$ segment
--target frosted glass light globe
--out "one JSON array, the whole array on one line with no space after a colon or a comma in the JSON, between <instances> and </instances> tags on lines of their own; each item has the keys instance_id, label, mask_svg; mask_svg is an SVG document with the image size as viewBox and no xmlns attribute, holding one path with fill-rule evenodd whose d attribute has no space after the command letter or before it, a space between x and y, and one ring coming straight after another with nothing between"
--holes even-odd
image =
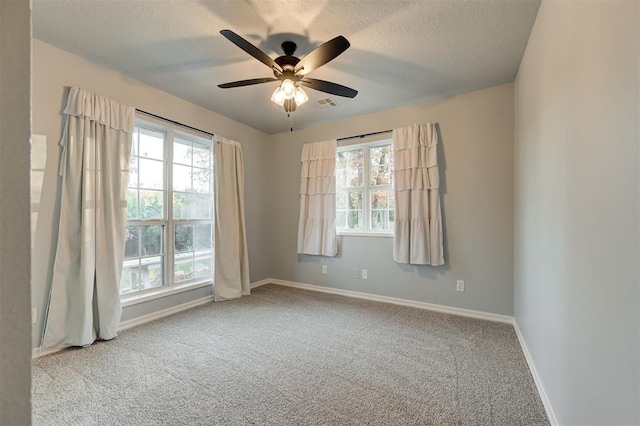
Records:
<instances>
[{"instance_id":1,"label":"frosted glass light globe","mask_svg":"<svg viewBox=\"0 0 640 426\"><path fill-rule=\"evenodd\" d=\"M289 79L285 79L282 83L280 87L285 99L290 99L294 97L295 93L295 86L293 82Z\"/></svg>"}]
</instances>

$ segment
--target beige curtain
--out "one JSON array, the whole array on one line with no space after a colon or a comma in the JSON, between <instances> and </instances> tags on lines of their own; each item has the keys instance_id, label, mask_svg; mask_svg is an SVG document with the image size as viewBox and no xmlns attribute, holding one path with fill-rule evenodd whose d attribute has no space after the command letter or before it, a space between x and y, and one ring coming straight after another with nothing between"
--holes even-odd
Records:
<instances>
[{"instance_id":1,"label":"beige curtain","mask_svg":"<svg viewBox=\"0 0 640 426\"><path fill-rule=\"evenodd\" d=\"M437 160L438 137L435 123L414 125L394 130L392 135L394 154L394 171L396 214L393 258L395 262L422 265L444 265L442 222L439 191L439 176Z\"/></svg>"},{"instance_id":2,"label":"beige curtain","mask_svg":"<svg viewBox=\"0 0 640 426\"><path fill-rule=\"evenodd\" d=\"M215 219L215 259L214 296L216 301L233 299L250 294L250 288L249 265L246 238L246 230L244 212L244 170L242 150L239 143L219 136L214 136L215 180L215 201L214 205Z\"/></svg>"},{"instance_id":3,"label":"beige curtain","mask_svg":"<svg viewBox=\"0 0 640 426\"><path fill-rule=\"evenodd\" d=\"M88 345L98 338L106 340L116 337L121 314L119 286L124 254L126 219L126 200L129 162L135 114L135 109L79 88L75 87L70 90L65 110L66 122L61 142L62 150L60 173L62 177L58 239L42 346L45 349Z\"/></svg>"},{"instance_id":4,"label":"beige curtain","mask_svg":"<svg viewBox=\"0 0 640 426\"><path fill-rule=\"evenodd\" d=\"M298 254L320 255L332 257L337 255L337 243L335 222L336 208L336 185L335 172L337 143L335 139L329 141L305 144L302 151L301 164L300 209L298 235Z\"/></svg>"}]
</instances>

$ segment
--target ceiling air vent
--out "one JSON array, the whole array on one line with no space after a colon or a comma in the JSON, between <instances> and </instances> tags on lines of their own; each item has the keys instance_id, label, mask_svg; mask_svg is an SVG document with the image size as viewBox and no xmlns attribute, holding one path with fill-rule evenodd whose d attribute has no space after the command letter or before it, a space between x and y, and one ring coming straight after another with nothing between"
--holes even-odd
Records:
<instances>
[{"instance_id":1,"label":"ceiling air vent","mask_svg":"<svg viewBox=\"0 0 640 426\"><path fill-rule=\"evenodd\" d=\"M323 98L317 101L316 103L316 107L320 109L324 109L331 108L339 106L339 105L336 101L331 98L327 97L328 98Z\"/></svg>"}]
</instances>

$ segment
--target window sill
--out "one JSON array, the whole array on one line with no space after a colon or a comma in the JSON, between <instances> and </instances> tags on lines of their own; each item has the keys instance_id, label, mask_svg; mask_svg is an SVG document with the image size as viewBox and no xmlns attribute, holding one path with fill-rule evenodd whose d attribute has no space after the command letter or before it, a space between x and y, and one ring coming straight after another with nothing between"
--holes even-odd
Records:
<instances>
[{"instance_id":1,"label":"window sill","mask_svg":"<svg viewBox=\"0 0 640 426\"><path fill-rule=\"evenodd\" d=\"M122 295L120 298L122 307L126 307L165 297L191 290L212 285L211 281L206 281L204 282L190 283L173 286L163 286L139 293Z\"/></svg>"},{"instance_id":2,"label":"window sill","mask_svg":"<svg viewBox=\"0 0 640 426\"><path fill-rule=\"evenodd\" d=\"M395 233L391 232L392 233L386 232L352 232L338 231L336 236L345 236L352 237L350 236L361 237L374 237L393 238Z\"/></svg>"}]
</instances>

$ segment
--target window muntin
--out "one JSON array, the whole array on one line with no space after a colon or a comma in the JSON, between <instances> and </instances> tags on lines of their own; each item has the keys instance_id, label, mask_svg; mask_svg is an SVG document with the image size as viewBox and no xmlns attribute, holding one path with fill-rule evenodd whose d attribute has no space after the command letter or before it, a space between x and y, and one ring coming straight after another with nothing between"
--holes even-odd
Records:
<instances>
[{"instance_id":1,"label":"window muntin","mask_svg":"<svg viewBox=\"0 0 640 426\"><path fill-rule=\"evenodd\" d=\"M336 167L336 228L341 233L380 233L393 234L395 219L395 204L393 186L393 152L390 139L364 144L338 148Z\"/></svg>"},{"instance_id":2,"label":"window muntin","mask_svg":"<svg viewBox=\"0 0 640 426\"><path fill-rule=\"evenodd\" d=\"M177 127L137 120L133 136L127 202L127 228L124 263L120 284L120 295L135 293L164 286L169 287L193 283L201 283L212 279L213 259L213 159L211 140L183 132Z\"/></svg>"}]
</instances>

